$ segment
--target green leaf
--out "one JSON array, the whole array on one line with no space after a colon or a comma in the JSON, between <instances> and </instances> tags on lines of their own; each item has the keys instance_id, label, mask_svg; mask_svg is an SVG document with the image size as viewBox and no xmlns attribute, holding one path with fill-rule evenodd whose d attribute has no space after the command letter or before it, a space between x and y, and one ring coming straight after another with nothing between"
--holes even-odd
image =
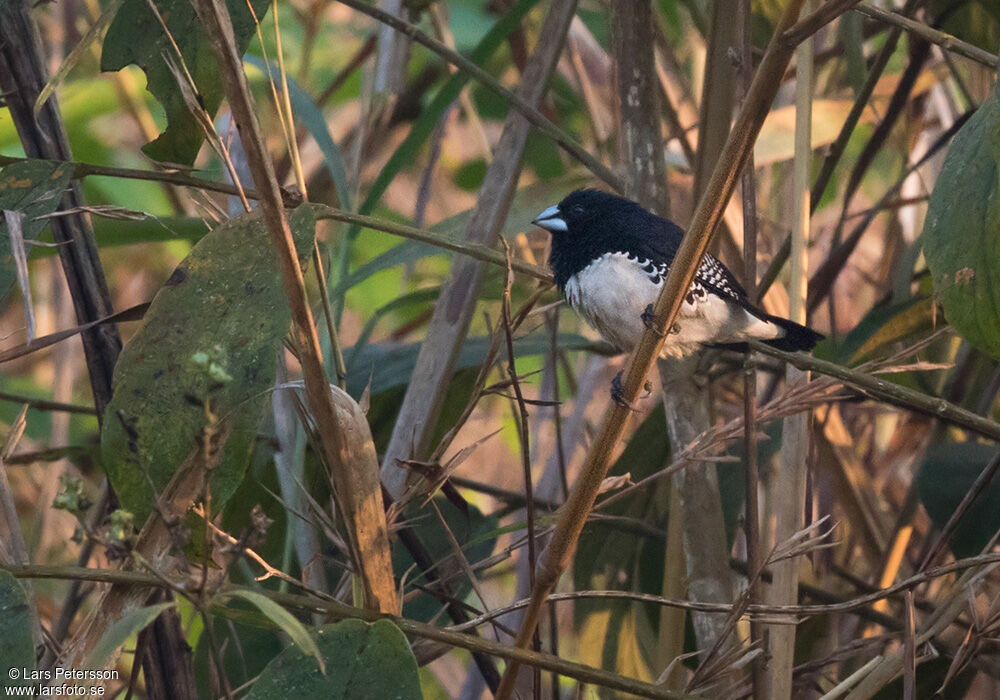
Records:
<instances>
[{"instance_id":1,"label":"green leaf","mask_svg":"<svg viewBox=\"0 0 1000 700\"><path fill-rule=\"evenodd\" d=\"M213 431L224 443L212 484L213 503L220 509L242 480L263 408L268 404L267 391L274 381L276 352L289 328L290 315L270 239L262 220L251 214L223 224L204 237L192 250L155 297L138 332L124 349L115 370L113 393L102 429L102 464L123 506L135 514L138 522L143 522L153 506L153 489L162 490L178 468L196 450L206 427L204 401L210 400L213 413L220 418ZM290 221L300 260L305 261L311 253L315 225L310 208L302 207L291 214Z\"/></svg>"},{"instance_id":2,"label":"green leaf","mask_svg":"<svg viewBox=\"0 0 1000 700\"><path fill-rule=\"evenodd\" d=\"M296 618L279 605L264 595L250 590L237 589L220 594L220 598L228 598L232 597L242 599L258 608L261 612L287 635L303 654L314 659L313 669L318 669L321 673L326 674L326 663L317 646L303 624Z\"/></svg>"},{"instance_id":3,"label":"green leaf","mask_svg":"<svg viewBox=\"0 0 1000 700\"><path fill-rule=\"evenodd\" d=\"M137 220L125 219L111 219L104 217L93 217L93 228L97 244L102 250L109 247L180 240L196 242L205 236L209 231L210 223L199 217L151 217ZM39 258L57 255L58 251L51 247L45 247L34 251L34 256Z\"/></svg>"},{"instance_id":4,"label":"green leaf","mask_svg":"<svg viewBox=\"0 0 1000 700\"><path fill-rule=\"evenodd\" d=\"M918 497L937 528L943 528L981 472L996 455L996 446L972 442L934 444L928 451L917 475ZM977 555L1000 527L1000 477L994 477L971 505L959 522L950 540L951 550L957 558Z\"/></svg>"},{"instance_id":5,"label":"green leaf","mask_svg":"<svg viewBox=\"0 0 1000 700\"><path fill-rule=\"evenodd\" d=\"M378 322L388 314L412 305L427 304L434 301L439 294L441 288L436 286L417 290L400 296L372 312L359 335L346 364L349 369L353 365L353 356L367 346Z\"/></svg>"},{"instance_id":6,"label":"green leaf","mask_svg":"<svg viewBox=\"0 0 1000 700\"><path fill-rule=\"evenodd\" d=\"M267 666L248 696L249 700L288 700L292 698L323 698L327 700L422 700L416 662L403 634L392 622L383 619L371 624L356 620L346 620L319 628L315 639L326 665L326 675L322 674L314 663L297 647L288 648Z\"/></svg>"},{"instance_id":7,"label":"green leaf","mask_svg":"<svg viewBox=\"0 0 1000 700\"><path fill-rule=\"evenodd\" d=\"M341 294L377 273L404 263L410 263L424 258L447 253L442 249L428 243L412 240L405 240L373 258L360 266L352 273L344 277L342 282L338 284L335 290L335 294Z\"/></svg>"},{"instance_id":8,"label":"green leaf","mask_svg":"<svg viewBox=\"0 0 1000 700\"><path fill-rule=\"evenodd\" d=\"M10 673L11 669L24 669L33 670L35 666L35 653L32 632L31 610L25 593L19 582L7 571L0 570L0 687L13 687L21 685L17 679L12 679Z\"/></svg>"},{"instance_id":9,"label":"green leaf","mask_svg":"<svg viewBox=\"0 0 1000 700\"><path fill-rule=\"evenodd\" d=\"M865 82L867 69L863 48L864 44L864 37L862 29L862 16L853 12L847 12L841 17L838 28L841 44L844 48L847 78L856 96L859 93Z\"/></svg>"},{"instance_id":10,"label":"green leaf","mask_svg":"<svg viewBox=\"0 0 1000 700\"><path fill-rule=\"evenodd\" d=\"M174 606L175 602L168 602L132 610L109 626L101 638L91 651L83 665L84 668L99 668L110 657L112 653L132 636L137 634L150 624L165 610Z\"/></svg>"},{"instance_id":11,"label":"green leaf","mask_svg":"<svg viewBox=\"0 0 1000 700\"><path fill-rule=\"evenodd\" d=\"M573 173L534 183L518 189L512 201L508 215L503 223L501 234L506 238L533 228L532 220L545 208L559 201L573 190L581 188L592 182L592 176L588 173L578 172ZM430 229L437 233L457 238L463 235L474 210L471 208L440 221Z\"/></svg>"},{"instance_id":12,"label":"green leaf","mask_svg":"<svg viewBox=\"0 0 1000 700\"><path fill-rule=\"evenodd\" d=\"M103 8L99 17L90 27L86 33L76 44L69 55L65 57L57 70L49 79L36 98L33 111L36 118L47 100L51 97L84 55L89 54L89 48L104 30L118 11L124 0L112 0L109 4Z\"/></svg>"},{"instance_id":13,"label":"green leaf","mask_svg":"<svg viewBox=\"0 0 1000 700\"><path fill-rule=\"evenodd\" d=\"M151 11L149 0L126 0L108 30L103 47L101 70L116 71L135 63L146 73L148 89L162 105L166 113L168 125L161 135L142 149L147 155L155 160L189 164L193 162L204 139L204 132L192 114L166 58L175 64L181 63L173 43L180 51L185 66L192 78L201 103L211 119L221 103L223 93L214 51L189 0L153 0L158 12ZM259 19L263 18L269 6L267 0L227 0L226 4L232 19L238 53L242 56L255 32L255 23L250 7ZM169 32L169 38L161 23L161 18Z\"/></svg>"},{"instance_id":14,"label":"green leaf","mask_svg":"<svg viewBox=\"0 0 1000 700\"><path fill-rule=\"evenodd\" d=\"M19 211L23 216L22 229L25 242L36 240L49 221L42 217L55 211L61 201L63 192L69 186L73 170L67 165L41 160L28 160L8 165L0 171L0 210ZM11 241L4 217L0 214L0 299L6 294L16 279L16 270L11 245Z\"/></svg>"},{"instance_id":15,"label":"green leaf","mask_svg":"<svg viewBox=\"0 0 1000 700\"><path fill-rule=\"evenodd\" d=\"M935 295L942 305L947 319L969 342L995 358L1000 358L1000 267L995 263L1000 257L1000 198L998 190L998 162L1000 158L1000 96L996 89L955 136L931 196L923 234L924 251L932 277Z\"/></svg>"}]
</instances>

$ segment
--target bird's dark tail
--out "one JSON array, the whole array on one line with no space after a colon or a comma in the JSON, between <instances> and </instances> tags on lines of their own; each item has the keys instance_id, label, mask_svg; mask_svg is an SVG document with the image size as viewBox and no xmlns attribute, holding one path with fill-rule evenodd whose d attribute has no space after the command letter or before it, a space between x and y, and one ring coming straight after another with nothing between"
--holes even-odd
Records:
<instances>
[{"instance_id":1,"label":"bird's dark tail","mask_svg":"<svg viewBox=\"0 0 1000 700\"><path fill-rule=\"evenodd\" d=\"M819 341L823 340L825 336L805 326L779 316L767 315L765 320L780 327L785 333L781 337L762 341L765 343L780 350L792 352L801 350L806 351L811 350Z\"/></svg>"}]
</instances>

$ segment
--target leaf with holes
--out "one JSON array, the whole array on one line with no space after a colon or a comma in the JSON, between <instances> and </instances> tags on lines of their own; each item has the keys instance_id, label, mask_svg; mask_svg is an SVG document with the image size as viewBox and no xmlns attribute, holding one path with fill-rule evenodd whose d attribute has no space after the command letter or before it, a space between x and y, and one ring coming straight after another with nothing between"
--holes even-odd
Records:
<instances>
[{"instance_id":1,"label":"leaf with holes","mask_svg":"<svg viewBox=\"0 0 1000 700\"><path fill-rule=\"evenodd\" d=\"M22 234L26 245L36 239L48 222L45 216L55 211L61 200L63 191L68 187L72 176L72 168L67 165L41 160L29 160L8 165L0 171L0 211L18 211L22 217ZM0 297L4 296L11 287L17 276L10 236L2 215L0 215Z\"/></svg>"},{"instance_id":2,"label":"leaf with holes","mask_svg":"<svg viewBox=\"0 0 1000 700\"><path fill-rule=\"evenodd\" d=\"M131 64L137 64L147 75L147 88L162 105L166 113L168 126L161 135L142 149L155 160L192 164L206 136L183 93L195 91L195 98L212 119L222 100L222 88L214 52L191 3L187 0L125 0L105 36L100 68L105 71L117 71ZM270 4L264 0L227 0L226 5L232 18L237 50L242 56L255 32L254 16L262 20ZM177 80L194 81L182 89Z\"/></svg>"},{"instance_id":3,"label":"leaf with holes","mask_svg":"<svg viewBox=\"0 0 1000 700\"><path fill-rule=\"evenodd\" d=\"M1000 358L1000 268L996 263L1000 254L1000 193L998 189L998 162L1000 158L1000 94L995 90L955 136L931 196L923 233L923 248L932 277L935 296L942 304L947 320L971 343L996 358Z\"/></svg>"},{"instance_id":4,"label":"leaf with holes","mask_svg":"<svg viewBox=\"0 0 1000 700\"><path fill-rule=\"evenodd\" d=\"M422 700L416 661L402 632L389 620L380 620L372 624L356 620L346 620L319 628L314 639L325 662L326 674L321 673L316 661L308 657L297 645L285 650L264 669L248 696L249 700L286 700L290 698L324 698L328 700L369 700L388 698L395 700Z\"/></svg>"},{"instance_id":5,"label":"leaf with holes","mask_svg":"<svg viewBox=\"0 0 1000 700\"><path fill-rule=\"evenodd\" d=\"M140 523L150 514L154 496L208 436L212 438L211 450L221 450L212 481L213 506L220 508L242 480L263 408L268 404L267 391L274 383L276 354L290 325L290 314L269 235L261 218L250 215L229 221L208 234L192 250L155 297L136 336L125 346L115 370L112 398L102 428L102 464L124 508L133 512ZM290 223L300 260L305 261L313 251L314 221L310 208L302 207L291 214ZM212 426L206 415L206 401L217 420Z\"/></svg>"}]
</instances>

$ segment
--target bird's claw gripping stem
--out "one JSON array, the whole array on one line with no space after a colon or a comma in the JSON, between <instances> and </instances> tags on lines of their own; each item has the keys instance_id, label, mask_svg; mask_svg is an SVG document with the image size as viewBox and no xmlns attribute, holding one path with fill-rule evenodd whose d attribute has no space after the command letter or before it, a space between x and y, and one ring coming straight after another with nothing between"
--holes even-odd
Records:
<instances>
[{"instance_id":1,"label":"bird's claw gripping stem","mask_svg":"<svg viewBox=\"0 0 1000 700\"><path fill-rule=\"evenodd\" d=\"M648 304L641 315L641 319L646 328L654 332L657 336L661 338L665 337L665 333L656 328L654 309L653 304Z\"/></svg>"},{"instance_id":2,"label":"bird's claw gripping stem","mask_svg":"<svg viewBox=\"0 0 1000 700\"><path fill-rule=\"evenodd\" d=\"M618 372L611 382L611 388L610 392L611 398L616 404L631 411L638 411L634 404L626 399L624 395L624 389L622 381L624 370ZM644 390L646 393L640 398L647 398L652 391L652 386L647 380L644 384Z\"/></svg>"}]
</instances>

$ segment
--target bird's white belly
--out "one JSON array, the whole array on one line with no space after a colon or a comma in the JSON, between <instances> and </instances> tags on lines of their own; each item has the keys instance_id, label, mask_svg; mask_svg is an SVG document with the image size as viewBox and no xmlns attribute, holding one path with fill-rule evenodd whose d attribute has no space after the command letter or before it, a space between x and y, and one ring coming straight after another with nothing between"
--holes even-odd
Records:
<instances>
[{"instance_id":1,"label":"bird's white belly","mask_svg":"<svg viewBox=\"0 0 1000 700\"><path fill-rule=\"evenodd\" d=\"M604 256L569 278L565 287L566 296L575 310L608 341L625 351L631 351L638 342L645 328L641 317L647 306L655 302L663 283L661 279L654 281L651 275L643 271L643 263L622 253L612 253ZM737 342L751 335L759 338L776 337L777 329L750 315L742 309L713 294L692 297L695 303L683 302L672 332L668 334L661 352L661 357L681 357L698 351L704 343Z\"/></svg>"}]
</instances>

